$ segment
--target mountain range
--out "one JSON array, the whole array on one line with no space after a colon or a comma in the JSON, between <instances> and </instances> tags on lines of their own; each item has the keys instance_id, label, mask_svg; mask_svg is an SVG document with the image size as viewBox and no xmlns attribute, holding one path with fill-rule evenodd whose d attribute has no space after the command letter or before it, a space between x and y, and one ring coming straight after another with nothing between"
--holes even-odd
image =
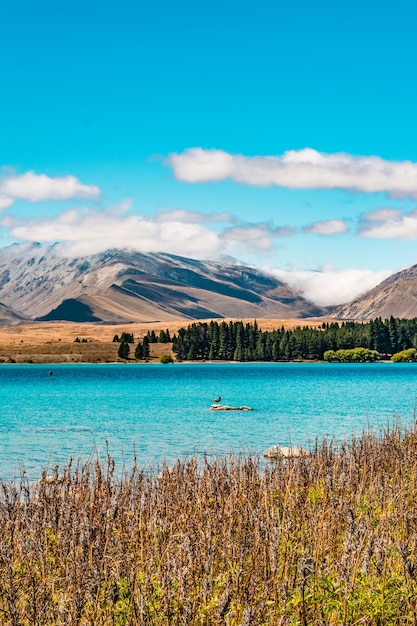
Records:
<instances>
[{"instance_id":1,"label":"mountain range","mask_svg":"<svg viewBox=\"0 0 417 626\"><path fill-rule=\"evenodd\" d=\"M308 301L298 292L279 280L253 268L237 265L208 261L200 261L162 253L143 254L133 251L116 249L86 257L70 258L63 255L59 245L17 244L0 250L0 300L4 309L4 317L15 323L21 318L43 320L93 321L111 323L166 321L181 318L190 320L227 317L238 318L302 318L324 315L327 310Z\"/></svg>"},{"instance_id":2,"label":"mountain range","mask_svg":"<svg viewBox=\"0 0 417 626\"><path fill-rule=\"evenodd\" d=\"M321 307L305 299L302 294L283 282L257 269L238 264L196 260L164 253L143 254L135 251L115 249L93 255L74 258L65 256L60 245L28 244L16 244L0 250L0 325L13 325L33 320L117 323L166 321L180 318L187 319L243 318L274 319L318 317L325 315L341 319L363 320L389 316L408 318L417 317L417 265L393 275L368 292L351 302L338 307Z\"/></svg>"},{"instance_id":3,"label":"mountain range","mask_svg":"<svg viewBox=\"0 0 417 626\"><path fill-rule=\"evenodd\" d=\"M399 318L412 318L417 317L417 264L407 269L401 271L392 275L375 287L360 297L345 305L337 307L332 314L339 319L354 319L359 320L374 319L378 317L386 319L391 316Z\"/></svg>"}]
</instances>

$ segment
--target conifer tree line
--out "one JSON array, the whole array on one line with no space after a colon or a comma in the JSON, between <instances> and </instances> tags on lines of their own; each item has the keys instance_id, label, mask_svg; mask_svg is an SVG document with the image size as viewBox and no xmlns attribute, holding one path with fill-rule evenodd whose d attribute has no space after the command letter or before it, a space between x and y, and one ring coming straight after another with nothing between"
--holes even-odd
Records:
<instances>
[{"instance_id":1,"label":"conifer tree line","mask_svg":"<svg viewBox=\"0 0 417 626\"><path fill-rule=\"evenodd\" d=\"M171 341L170 333L168 329L164 330L160 330L158 337L154 330L148 331L146 336L148 343L170 343ZM116 334L113 338L112 342L127 343L135 343L134 333L123 332L120 337Z\"/></svg>"},{"instance_id":2,"label":"conifer tree line","mask_svg":"<svg viewBox=\"0 0 417 626\"><path fill-rule=\"evenodd\" d=\"M323 360L325 352L361 348L373 351L384 357L388 357L401 351L417 347L417 319L400 319L392 317L385 320L378 318L368 322L360 323L351 321L324 323L319 327L314 328L306 326L288 330L283 327L270 331L262 331L257 323L225 322L193 323L186 328L182 327L172 339L173 344L172 348L178 360L223 360L246 361L282 361L302 359Z\"/></svg>"},{"instance_id":3,"label":"conifer tree line","mask_svg":"<svg viewBox=\"0 0 417 626\"><path fill-rule=\"evenodd\" d=\"M134 356L136 360L148 359L150 355L150 343L168 343L172 342L168 328L166 331L161 330L157 338L155 331L148 331L141 341L139 339L134 351ZM113 342L117 342L120 344L118 350L118 357L122 359L128 359L131 352L130 344L136 343L133 333L123 332L120 337L116 334L113 338Z\"/></svg>"}]
</instances>

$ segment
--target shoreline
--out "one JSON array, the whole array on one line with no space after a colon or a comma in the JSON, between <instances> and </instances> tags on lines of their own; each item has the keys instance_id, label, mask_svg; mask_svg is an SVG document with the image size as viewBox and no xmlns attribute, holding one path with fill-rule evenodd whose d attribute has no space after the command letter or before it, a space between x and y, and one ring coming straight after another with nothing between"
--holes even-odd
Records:
<instances>
[{"instance_id":1,"label":"shoreline","mask_svg":"<svg viewBox=\"0 0 417 626\"><path fill-rule=\"evenodd\" d=\"M133 334L136 342L153 330L157 335L161 331L169 330L171 336L181 328L193 323L206 322L211 320L193 320L178 318L178 320L104 324L81 322L33 322L18 325L0 326L0 360L13 359L17 362L57 363L62 362L118 362L117 351L119 344L113 342L113 336L128 332ZM295 318L293 319L266 319L258 320L259 326L266 331L282 327L290 329L303 325L318 327L325 321L336 321L332 318ZM175 357L168 344L150 343L151 357L157 359L166 351ZM238 321L253 323L253 319L246 318L242 319L224 318L224 322ZM77 337L81 342L76 343Z\"/></svg>"},{"instance_id":2,"label":"shoreline","mask_svg":"<svg viewBox=\"0 0 417 626\"><path fill-rule=\"evenodd\" d=\"M343 362L335 361L331 362L324 360L307 360L255 361L211 360L188 360L174 361L168 365L242 365L282 365L289 364L293 365L302 364L315 364L319 365L323 364L342 365L358 365L371 364L375 365L382 364L395 364L391 359L382 359L374 361L356 362ZM122 365L126 366L143 365L165 365L158 360L157 356L148 360L111 360L107 361L93 360L74 360L48 361L50 360L38 361L27 360L17 361L0 361L0 366L22 365ZM415 364L415 362L406 362L406 363Z\"/></svg>"},{"instance_id":3,"label":"shoreline","mask_svg":"<svg viewBox=\"0 0 417 626\"><path fill-rule=\"evenodd\" d=\"M167 354L177 363L303 363L326 363L326 360L297 358L286 360L261 360L239 361L218 359L214 360L178 359L172 348L172 343L154 342L149 344L150 352L149 359L135 360L134 354L135 345L150 333L155 333L156 338L168 331L171 337L180 329L190 324L190 320L179 319L174 322L150 322L123 324L109 324L61 322L40 322L11 326L0 326L0 364L47 364L52 365L78 363L94 364L115 363L131 364L158 363L161 356ZM258 320L259 329L266 333L283 328L290 331L300 327L319 328L326 318L283 319ZM118 356L119 343L114 341L115 336L120 336L126 332L133 335L133 340L130 344L130 357L125 360ZM246 319L237 321L244 323L250 322ZM387 358L375 362L388 362ZM327 318L333 322L340 321L332 318ZM233 319L221 321L232 323ZM194 320L198 325L201 320Z\"/></svg>"}]
</instances>

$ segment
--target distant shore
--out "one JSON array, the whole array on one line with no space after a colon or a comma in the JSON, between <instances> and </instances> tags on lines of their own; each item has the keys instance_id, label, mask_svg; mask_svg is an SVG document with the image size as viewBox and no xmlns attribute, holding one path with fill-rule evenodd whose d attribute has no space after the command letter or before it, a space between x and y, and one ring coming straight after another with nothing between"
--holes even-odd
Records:
<instances>
[{"instance_id":1,"label":"distant shore","mask_svg":"<svg viewBox=\"0 0 417 626\"><path fill-rule=\"evenodd\" d=\"M175 321L152 321L139 323L109 324L70 322L42 322L0 327L0 363L43 363L47 364L62 363L102 363L125 362L117 357L119 343L113 342L113 337L126 331L133 334L136 341L143 338L147 332L154 330L156 334L168 329L171 335L177 332L182 327L198 320L179 319ZM264 331L282 327L289 329L304 325L318 327L325 321L336 321L330 318L310 318L306 319L272 319L258 320L259 325ZM157 362L162 354L167 353L173 356L171 344L153 343L150 347L150 362ZM238 318L245 323L254 321ZM132 358L131 362L139 362ZM227 319L221 321L236 321Z\"/></svg>"}]
</instances>

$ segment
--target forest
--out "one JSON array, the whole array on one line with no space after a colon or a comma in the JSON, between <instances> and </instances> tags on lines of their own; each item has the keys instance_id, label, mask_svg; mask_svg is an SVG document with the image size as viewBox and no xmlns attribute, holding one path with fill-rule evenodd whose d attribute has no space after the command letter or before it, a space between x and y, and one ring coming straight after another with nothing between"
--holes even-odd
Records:
<instances>
[{"instance_id":1,"label":"forest","mask_svg":"<svg viewBox=\"0 0 417 626\"><path fill-rule=\"evenodd\" d=\"M290 330L283 327L270 331L262 331L255 319L254 323L215 321L194 323L182 328L172 338L172 347L177 360L213 360L258 361L324 360L337 360L333 355L339 351L350 351L350 355L367 354L370 361L379 358L389 358L397 353L417 347L417 319L402 319L391 317L385 320L379 318L366 322L345 321L341 322L325 322L319 327L300 326ZM357 352L357 348L362 348L369 352Z\"/></svg>"}]
</instances>

